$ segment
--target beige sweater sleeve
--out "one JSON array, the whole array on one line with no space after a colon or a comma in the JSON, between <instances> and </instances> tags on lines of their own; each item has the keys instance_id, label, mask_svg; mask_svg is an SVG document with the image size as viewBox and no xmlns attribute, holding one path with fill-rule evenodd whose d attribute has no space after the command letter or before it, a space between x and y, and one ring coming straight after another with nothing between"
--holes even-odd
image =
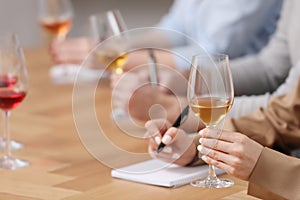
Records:
<instances>
[{"instance_id":1,"label":"beige sweater sleeve","mask_svg":"<svg viewBox=\"0 0 300 200\"><path fill-rule=\"evenodd\" d=\"M236 118L231 118L226 121L224 129L240 132L255 140L261 144L270 148L278 150L285 153L288 153L292 150L300 147L300 82L299 78L296 88L291 92L286 95L273 98L268 105L267 109L260 109L248 115L242 117Z\"/></svg>"},{"instance_id":2,"label":"beige sweater sleeve","mask_svg":"<svg viewBox=\"0 0 300 200\"><path fill-rule=\"evenodd\" d=\"M248 194L264 199L270 199L274 200L281 199L300 199L300 159L285 155L276 151L272 150L268 148L264 148L254 169L249 179Z\"/></svg>"},{"instance_id":3,"label":"beige sweater sleeve","mask_svg":"<svg viewBox=\"0 0 300 200\"><path fill-rule=\"evenodd\" d=\"M265 146L278 150L285 153L289 153L291 149L300 148L300 77L296 88L291 92L286 95L273 98L266 109L261 109L254 112L250 115L234 119L228 119L225 125L225 129L241 132ZM265 148L262 153L253 171L249 181L249 186L248 190L249 194L265 199L299 199L300 195L298 188L300 188L300 160L283 154L267 148Z\"/></svg>"}]
</instances>

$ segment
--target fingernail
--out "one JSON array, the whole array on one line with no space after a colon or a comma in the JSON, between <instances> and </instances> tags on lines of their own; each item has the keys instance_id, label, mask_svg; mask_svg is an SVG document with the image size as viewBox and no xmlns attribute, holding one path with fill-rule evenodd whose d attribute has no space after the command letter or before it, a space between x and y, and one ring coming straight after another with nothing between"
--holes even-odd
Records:
<instances>
[{"instance_id":1,"label":"fingernail","mask_svg":"<svg viewBox=\"0 0 300 200\"><path fill-rule=\"evenodd\" d=\"M169 135L165 135L164 137L163 135L162 141L164 144L168 144L172 139Z\"/></svg>"},{"instance_id":2,"label":"fingernail","mask_svg":"<svg viewBox=\"0 0 300 200\"><path fill-rule=\"evenodd\" d=\"M199 135L202 136L204 133L204 129L203 129L199 131Z\"/></svg>"},{"instance_id":3,"label":"fingernail","mask_svg":"<svg viewBox=\"0 0 300 200\"><path fill-rule=\"evenodd\" d=\"M176 159L180 158L180 154L176 153L175 153L172 155L172 159Z\"/></svg>"},{"instance_id":4,"label":"fingernail","mask_svg":"<svg viewBox=\"0 0 300 200\"><path fill-rule=\"evenodd\" d=\"M203 148L202 145L198 145L197 148L198 151L201 152L202 152Z\"/></svg>"},{"instance_id":5,"label":"fingernail","mask_svg":"<svg viewBox=\"0 0 300 200\"><path fill-rule=\"evenodd\" d=\"M168 146L164 148L163 151L163 152L168 153L172 153L172 148Z\"/></svg>"},{"instance_id":6,"label":"fingernail","mask_svg":"<svg viewBox=\"0 0 300 200\"><path fill-rule=\"evenodd\" d=\"M207 161L207 156L205 155L203 155L202 154L201 159L205 161L206 159Z\"/></svg>"},{"instance_id":7,"label":"fingernail","mask_svg":"<svg viewBox=\"0 0 300 200\"><path fill-rule=\"evenodd\" d=\"M159 136L157 136L153 139L155 139L155 142L159 145L161 142L161 140Z\"/></svg>"},{"instance_id":8,"label":"fingernail","mask_svg":"<svg viewBox=\"0 0 300 200\"><path fill-rule=\"evenodd\" d=\"M204 139L202 138L199 139L200 144L202 144Z\"/></svg>"}]
</instances>

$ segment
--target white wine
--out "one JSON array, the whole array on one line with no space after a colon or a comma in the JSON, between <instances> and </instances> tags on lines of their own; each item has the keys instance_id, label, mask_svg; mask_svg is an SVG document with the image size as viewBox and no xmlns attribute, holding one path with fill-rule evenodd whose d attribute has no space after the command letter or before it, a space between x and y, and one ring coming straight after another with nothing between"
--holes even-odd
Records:
<instances>
[{"instance_id":1,"label":"white wine","mask_svg":"<svg viewBox=\"0 0 300 200\"><path fill-rule=\"evenodd\" d=\"M191 103L191 108L196 115L201 118L201 119L207 126L216 125L220 120L224 119L223 118L230 109L231 105L231 103L229 100L225 99L210 97L202 97L204 98L199 98L192 102Z\"/></svg>"},{"instance_id":2,"label":"white wine","mask_svg":"<svg viewBox=\"0 0 300 200\"><path fill-rule=\"evenodd\" d=\"M102 52L96 52L96 56L99 62L104 63L102 64L108 65L107 68L109 70L115 72L113 73L121 74L123 71L123 67L125 63L128 56L128 54L126 53L120 54L116 51L108 51L104 53Z\"/></svg>"}]
</instances>

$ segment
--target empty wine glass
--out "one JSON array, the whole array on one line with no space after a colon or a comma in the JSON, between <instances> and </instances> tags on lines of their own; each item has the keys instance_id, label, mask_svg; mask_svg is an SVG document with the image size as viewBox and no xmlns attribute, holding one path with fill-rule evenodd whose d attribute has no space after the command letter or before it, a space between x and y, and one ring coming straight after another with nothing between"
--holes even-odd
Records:
<instances>
[{"instance_id":1,"label":"empty wine glass","mask_svg":"<svg viewBox=\"0 0 300 200\"><path fill-rule=\"evenodd\" d=\"M213 129L216 129L218 124L221 122L229 111L232 105L234 97L234 92L232 78L229 63L229 59L227 55L221 55L204 54L194 56L192 62L189 79L187 96L189 104L195 115L199 117L206 126ZM213 165L209 165L209 174L206 179L193 181L191 185L199 187L210 188L222 188L231 186L235 183L232 180L220 179L216 176Z\"/></svg>"},{"instance_id":2,"label":"empty wine glass","mask_svg":"<svg viewBox=\"0 0 300 200\"><path fill-rule=\"evenodd\" d=\"M5 144L10 144L9 119L10 114L12 109L16 108L23 100L25 98L28 88L28 75L27 70L25 64L25 60L22 49L19 45L17 37L15 34L7 33L6 35L0 38L0 77L7 77L3 80L7 80L5 84L2 83L0 89L0 107L4 112L4 132ZM16 169L22 167L28 166L29 162L16 158L11 155L11 145L5 145L4 155L0 160L0 169Z\"/></svg>"}]
</instances>

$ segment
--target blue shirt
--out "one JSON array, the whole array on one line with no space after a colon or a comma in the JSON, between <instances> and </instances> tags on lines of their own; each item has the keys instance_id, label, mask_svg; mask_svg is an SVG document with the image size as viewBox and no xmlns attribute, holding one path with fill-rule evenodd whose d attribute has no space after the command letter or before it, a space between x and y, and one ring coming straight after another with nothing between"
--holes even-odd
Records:
<instances>
[{"instance_id":1,"label":"blue shirt","mask_svg":"<svg viewBox=\"0 0 300 200\"><path fill-rule=\"evenodd\" d=\"M174 30L182 33L192 38L205 50L212 53L224 53L229 54L230 58L234 58L249 54L257 53L268 43L270 35L275 31L277 21L279 17L282 4L282 0L175 0L168 14L166 14L157 26L160 27ZM197 49L194 45L190 45L187 40L172 41L179 49L183 56L190 59L192 55L197 53ZM179 68L183 69L189 67L182 59L175 58Z\"/></svg>"}]
</instances>

